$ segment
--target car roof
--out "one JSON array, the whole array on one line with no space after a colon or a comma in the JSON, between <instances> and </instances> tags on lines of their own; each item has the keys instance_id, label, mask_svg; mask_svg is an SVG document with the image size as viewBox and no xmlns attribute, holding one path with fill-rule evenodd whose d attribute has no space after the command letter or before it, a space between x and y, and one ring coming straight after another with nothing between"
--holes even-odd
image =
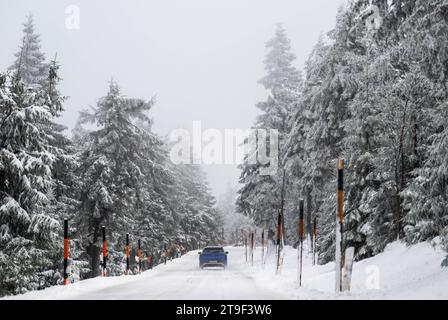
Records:
<instances>
[{"instance_id":1,"label":"car roof","mask_svg":"<svg viewBox=\"0 0 448 320\"><path fill-rule=\"evenodd\" d=\"M223 246L208 246L203 249L223 249Z\"/></svg>"}]
</instances>

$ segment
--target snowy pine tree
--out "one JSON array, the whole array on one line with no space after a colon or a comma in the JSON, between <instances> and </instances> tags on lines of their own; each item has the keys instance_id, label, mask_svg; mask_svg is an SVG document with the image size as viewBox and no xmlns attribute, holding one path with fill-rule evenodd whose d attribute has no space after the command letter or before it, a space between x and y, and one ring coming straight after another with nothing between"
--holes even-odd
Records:
<instances>
[{"instance_id":1,"label":"snowy pine tree","mask_svg":"<svg viewBox=\"0 0 448 320\"><path fill-rule=\"evenodd\" d=\"M328 262L333 256L335 212L334 201L335 171L336 159L344 157L344 147L343 143L346 133L344 122L348 116L347 107L349 102L357 93L357 81L355 77L357 66L353 63L358 52L362 52L362 48L353 37L354 13L341 10L338 14L337 23L335 29L328 33L327 38L321 37L307 62L302 96L298 103L298 107L292 119L291 129L287 146L290 159L289 170L295 185L298 186L300 197L307 200L308 214L313 217L318 216L320 227L326 231L318 240L319 244L321 262Z\"/></svg>"},{"instance_id":2,"label":"snowy pine tree","mask_svg":"<svg viewBox=\"0 0 448 320\"><path fill-rule=\"evenodd\" d=\"M19 46L19 50L15 55L15 62L10 66L9 70L19 78L20 78L26 87L31 86L31 87L42 86L47 82L48 78L49 65L46 61L45 56L41 51L40 36L35 31L34 23L32 14L29 14L23 28L23 37Z\"/></svg>"},{"instance_id":3,"label":"snowy pine tree","mask_svg":"<svg viewBox=\"0 0 448 320\"><path fill-rule=\"evenodd\" d=\"M274 174L264 175L260 172L261 163L252 164L247 162L241 166L242 172L240 182L244 186L238 191L240 195L237 200L237 210L254 219L257 224L265 228L273 227L276 222L277 211L282 207L281 199L286 197L286 190L283 186L284 147L286 136L290 130L290 123L289 119L300 94L302 80L301 74L293 65L295 57L291 50L290 42L283 27L279 23L274 37L265 44L269 50L264 62L267 75L259 81L269 93L267 100L256 105L262 112L257 118L254 128L268 130L274 129L278 131L278 139L279 163L280 167Z\"/></svg>"},{"instance_id":4,"label":"snowy pine tree","mask_svg":"<svg viewBox=\"0 0 448 320\"><path fill-rule=\"evenodd\" d=\"M47 196L53 187L52 168L59 150L51 144L45 128L51 121L55 108L44 89L28 89L16 74L11 78L3 74L0 78L0 181L0 227L1 231L0 244L0 261L2 273L0 277L0 294L13 293L19 293L29 290L39 289L56 283L60 275L57 271L60 259L59 252L56 246L57 234L60 230L60 225L56 216L45 210L50 201Z\"/></svg>"},{"instance_id":5,"label":"snowy pine tree","mask_svg":"<svg viewBox=\"0 0 448 320\"><path fill-rule=\"evenodd\" d=\"M180 218L179 224L181 228L179 231L183 236L187 238L190 249L195 249L205 245L219 245L223 240L221 231L224 224L215 206L216 200L211 194L207 183L205 174L200 166L188 164L179 164L172 167L175 177L175 186L171 193L172 204L175 206L175 210Z\"/></svg>"},{"instance_id":6,"label":"snowy pine tree","mask_svg":"<svg viewBox=\"0 0 448 320\"><path fill-rule=\"evenodd\" d=\"M320 42L308 63L304 91L294 118L288 145L291 175L297 177L295 183L303 187L309 185L318 191L313 193L315 213L321 216L320 258L322 262L331 260L334 253L334 218L320 215L334 215L334 161L337 157L346 158L344 239L347 246L355 246L358 259L381 252L388 243L403 235L403 223L414 201L415 190L422 175L419 169L426 159L434 157L425 151L432 143L431 136L445 127L443 123L437 124L435 119L444 119L437 106L446 99L444 61L446 61L443 47L446 23L441 17L444 5L439 2L400 2L374 1L373 5L377 6L382 24L376 29L367 28L362 17L372 3L368 1L358 1L350 4L346 10L339 13L336 29L329 34L331 41L325 46ZM426 51L429 40L435 51ZM431 24L426 23L430 16L437 23ZM433 235L440 234L440 230L433 230Z\"/></svg>"},{"instance_id":7,"label":"snowy pine tree","mask_svg":"<svg viewBox=\"0 0 448 320\"><path fill-rule=\"evenodd\" d=\"M99 100L96 107L90 112L82 112L81 117L81 123L94 123L99 128L88 132L81 147L79 175L82 182L82 190L80 195L79 220L83 242L88 254L91 267L91 276L99 276L101 227L105 224L110 239L114 239L115 243L110 246L110 260L114 259L114 249L122 252L122 237L133 228L133 218L137 213L140 193L146 183L144 167L151 163L151 159L145 154L145 130L135 124L137 120L150 121L145 113L152 108L153 100L146 101L138 99L127 98L121 95L118 85L111 81L108 94Z\"/></svg>"}]
</instances>

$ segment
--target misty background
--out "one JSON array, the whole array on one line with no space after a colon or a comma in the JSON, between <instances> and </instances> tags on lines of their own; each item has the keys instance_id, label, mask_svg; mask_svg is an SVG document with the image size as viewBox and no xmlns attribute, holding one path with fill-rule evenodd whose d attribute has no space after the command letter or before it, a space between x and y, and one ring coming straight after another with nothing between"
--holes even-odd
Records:
<instances>
[{"instance_id":1,"label":"misty background","mask_svg":"<svg viewBox=\"0 0 448 320\"><path fill-rule=\"evenodd\" d=\"M56 55L61 65L60 75L63 79L60 89L63 94L69 97L65 104L65 111L60 121L69 128L68 135L75 124L79 111L95 104L98 98L105 95L111 78L117 80L126 96L146 98L157 96L157 102L151 113L154 123L154 132L166 136L172 129L183 128L191 130L194 120L202 121L202 129L215 128L220 130L237 128L246 129L251 127L257 114L255 104L265 98L266 92L257 82L264 74L265 42L273 36L276 23L282 23L291 39L292 50L297 55L296 66L301 69L320 33L328 32L334 25L336 13L345 0L244 0L211 1L207 0L136 1L112 1L108 0L84 1L21 0L17 1L0 0L0 69L4 70L12 64L22 36L22 25L29 13L33 14L37 33L41 34L42 50L50 60ZM204 165L213 192L218 197L227 187L237 185L239 171L235 165ZM71 30L66 28L67 8L72 4L80 9L80 29Z\"/></svg>"}]
</instances>

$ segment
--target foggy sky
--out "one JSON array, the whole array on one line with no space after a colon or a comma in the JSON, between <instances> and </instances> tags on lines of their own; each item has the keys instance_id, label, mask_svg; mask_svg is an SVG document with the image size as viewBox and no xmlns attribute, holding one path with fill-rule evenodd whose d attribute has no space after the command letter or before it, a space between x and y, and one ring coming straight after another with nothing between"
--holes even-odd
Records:
<instances>
[{"instance_id":1,"label":"foggy sky","mask_svg":"<svg viewBox=\"0 0 448 320\"><path fill-rule=\"evenodd\" d=\"M106 94L109 80L113 78L121 85L123 93L128 96L146 98L156 95L157 102L150 115L155 120L154 131L162 135L168 134L170 130L181 127L191 129L194 120L201 120L203 128L232 129L237 128L246 129L251 127L258 112L254 105L266 97L266 92L257 82L264 74L263 63L265 52L265 42L274 35L275 23L282 22L290 38L293 50L297 57L296 66L301 68L321 32L329 31L334 25L337 9L345 0L162 0L156 1L66 0L20 0L14 1L0 0L0 70L4 72L14 59L13 54L17 52L26 15L33 12L36 30L41 35L42 49L49 59L56 54L61 65L60 75L64 78L60 88L63 94L70 97L65 104L65 112L60 122L72 129L76 121L78 111L95 104L98 98ZM205 166L212 189L217 196L224 191L229 183L235 186L239 172L233 165ZM66 28L66 7L75 4L80 10L80 30L70 30Z\"/></svg>"}]
</instances>

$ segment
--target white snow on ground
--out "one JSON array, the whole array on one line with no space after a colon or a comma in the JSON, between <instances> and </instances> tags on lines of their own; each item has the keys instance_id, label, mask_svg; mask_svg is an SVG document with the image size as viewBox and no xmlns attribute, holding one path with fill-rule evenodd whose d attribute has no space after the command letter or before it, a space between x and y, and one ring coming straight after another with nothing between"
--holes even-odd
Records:
<instances>
[{"instance_id":1,"label":"white snow on ground","mask_svg":"<svg viewBox=\"0 0 448 320\"><path fill-rule=\"evenodd\" d=\"M354 263L351 293L335 294L334 262L319 266L311 266L311 255L304 248L304 261L302 279L302 287L298 287L297 276L297 250L290 248L286 249L283 266L279 277L274 275L275 264L266 265L264 270L258 266L248 271L256 280L287 295L291 299L448 299L448 268L441 268L441 262L447 254L440 249L435 249L428 243L422 243L409 247L396 241L387 247L384 252L374 257ZM259 251L256 255L262 254Z\"/></svg>"},{"instance_id":2,"label":"white snow on ground","mask_svg":"<svg viewBox=\"0 0 448 320\"><path fill-rule=\"evenodd\" d=\"M318 266L311 266L311 255L304 249L303 283L301 288L297 282L297 250L290 247L285 248L284 261L280 275L275 275L274 258L271 254L265 265L261 266L261 249L257 248L254 253L254 267L245 261L244 248L227 247L229 266L225 271L219 268L202 270L198 269L198 256L197 251L190 252L182 257L147 271L140 275L90 279L66 286L58 286L6 299L180 299L201 299L210 300L233 299L355 299L448 299L448 269L441 268L440 264L445 254L440 250L432 248L427 242L408 247L400 243L393 243L386 248L385 252L374 257L354 264L351 293L335 294L334 289L334 263Z\"/></svg>"}]
</instances>

